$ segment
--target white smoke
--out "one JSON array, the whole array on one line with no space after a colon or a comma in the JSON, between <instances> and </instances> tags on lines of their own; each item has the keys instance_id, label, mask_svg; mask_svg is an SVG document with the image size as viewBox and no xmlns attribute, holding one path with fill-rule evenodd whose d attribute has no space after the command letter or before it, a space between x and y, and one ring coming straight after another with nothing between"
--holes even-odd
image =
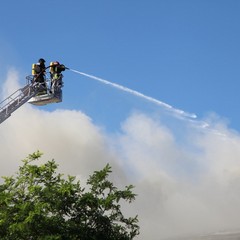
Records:
<instances>
[{"instance_id":1,"label":"white smoke","mask_svg":"<svg viewBox=\"0 0 240 240\"><path fill-rule=\"evenodd\" d=\"M12 93L20 88L20 86L18 82L18 72L13 68L8 71L7 78L4 84L1 89L0 93L1 93L0 97L0 101L1 101L5 98L12 94Z\"/></svg>"},{"instance_id":2,"label":"white smoke","mask_svg":"<svg viewBox=\"0 0 240 240\"><path fill-rule=\"evenodd\" d=\"M207 131L201 132L189 126L190 131L187 136L182 136L182 141L191 143L183 145L177 141L173 132L164 126L164 123L157 122L148 116L140 114L134 114L126 120L123 126L123 134L118 141L117 147L121 146L120 150L123 154L126 166L133 171L139 196L136 203L142 224L142 234L141 239L161 239L161 237L178 236L208 232L239 227L239 215L240 205L238 201L240 194L240 188L238 183L240 178L240 153L239 146L240 140L239 136L225 129L225 133L224 138L215 131ZM224 126L219 130L223 131Z\"/></svg>"},{"instance_id":3,"label":"white smoke","mask_svg":"<svg viewBox=\"0 0 240 240\"><path fill-rule=\"evenodd\" d=\"M12 175L21 164L20 160L25 158L28 154L38 150L44 152L43 161L54 158L59 165L60 171L66 174L78 175L82 179L86 179L93 171L103 168L108 162L113 168L112 180L119 186L130 184L136 185L135 191L138 195L135 202L125 208L126 214L132 216L139 215L141 235L137 238L143 240L147 239L156 240L170 237L202 233L239 227L240 195L239 181L240 177L240 151L239 147L240 141L239 134L229 129L219 118L210 126L203 125L200 121L194 120L194 122L173 119L174 123L173 127L163 120L149 114L134 111L122 124L122 128L110 133L95 124L88 116L80 111L60 110L50 112L25 104L0 126L1 162L0 175ZM17 84L16 72L11 70L8 75L5 86L5 92L14 91ZM176 118L173 113L172 118ZM175 129L185 129L181 131Z\"/></svg>"}]
</instances>

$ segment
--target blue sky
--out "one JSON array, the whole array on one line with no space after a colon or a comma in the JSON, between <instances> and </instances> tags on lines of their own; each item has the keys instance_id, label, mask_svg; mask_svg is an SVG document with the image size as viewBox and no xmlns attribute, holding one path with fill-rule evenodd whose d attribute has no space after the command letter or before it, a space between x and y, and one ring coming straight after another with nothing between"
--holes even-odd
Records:
<instances>
[{"instance_id":1,"label":"blue sky","mask_svg":"<svg viewBox=\"0 0 240 240\"><path fill-rule=\"evenodd\" d=\"M90 0L64 0L21 1L9 0L1 2L0 15L0 99L25 85L25 77L31 73L31 64L43 57L48 63L57 60L70 68L117 84L139 93L140 97L71 71L64 71L63 102L40 107L25 104L0 126L1 161L0 176L12 174L18 168L20 159L39 149L44 153L43 161L54 158L59 163L60 169L66 174L76 175L82 182L94 171L101 168L108 163L113 167L113 179L120 187L130 183L136 186L137 199L131 207L124 206L127 213L132 216L139 215L141 234L137 239L142 240L148 239L155 240L206 233L239 228L240 134L239 96L240 34L239 28L240 16L240 2L236 0ZM140 94L167 104L165 107L147 100ZM187 112L197 114L197 119L186 116Z\"/></svg>"},{"instance_id":2,"label":"blue sky","mask_svg":"<svg viewBox=\"0 0 240 240\"><path fill-rule=\"evenodd\" d=\"M200 0L175 0L165 1L157 0L147 1L143 0L119 1L68 1L40 1L33 2L29 0L18 2L10 0L1 4L0 14L1 18L0 28L1 32L0 39L1 61L3 65L1 74L5 73L6 68L13 65L21 71L23 85L25 75L30 73L31 64L40 57L44 57L47 61L58 60L71 68L101 77L125 86L167 103L188 112L196 113L200 118L204 118L210 112L214 112L229 121L230 127L239 130L240 116L238 112L239 100L239 78L240 48L239 13L240 3L236 0ZM65 71L64 103L57 107L73 108L78 107L98 121L97 117L108 118L109 99L116 104L125 102L129 105L129 99L124 95L116 93L107 87L103 87L96 83L90 83L89 79ZM106 100L103 99L106 94Z\"/></svg>"}]
</instances>

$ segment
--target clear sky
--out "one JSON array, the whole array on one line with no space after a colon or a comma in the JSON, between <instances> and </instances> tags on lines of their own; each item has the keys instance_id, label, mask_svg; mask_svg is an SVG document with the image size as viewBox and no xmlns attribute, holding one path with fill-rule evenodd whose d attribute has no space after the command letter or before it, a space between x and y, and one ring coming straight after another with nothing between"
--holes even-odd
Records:
<instances>
[{"instance_id":1,"label":"clear sky","mask_svg":"<svg viewBox=\"0 0 240 240\"><path fill-rule=\"evenodd\" d=\"M123 91L71 71L64 71L63 103L39 107L25 104L0 126L1 160L5 162L0 168L0 176L12 174L19 165L19 160L38 149L45 153L44 160L55 158L59 164L63 172L76 175L83 181L89 174L109 163L113 168L113 179L119 185L134 184L138 195L133 207L126 207L127 214L139 216L141 231L140 240L156 240L185 235L205 233L239 228L240 194L239 184L240 176L240 124L239 104L240 54L240 1L236 0L66 0L19 1L10 0L1 2L0 15L0 100L25 84L25 77L31 73L31 64L44 57L47 63L57 60L72 69L118 84L129 91ZM197 115L196 119L189 117L188 113Z\"/></svg>"}]
</instances>

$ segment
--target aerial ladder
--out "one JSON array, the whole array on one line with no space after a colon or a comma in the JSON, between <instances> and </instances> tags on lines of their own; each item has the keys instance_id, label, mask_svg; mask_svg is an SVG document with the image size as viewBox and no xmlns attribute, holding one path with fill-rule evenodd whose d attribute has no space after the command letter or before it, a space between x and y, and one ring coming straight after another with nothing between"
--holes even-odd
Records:
<instances>
[{"instance_id":1,"label":"aerial ladder","mask_svg":"<svg viewBox=\"0 0 240 240\"><path fill-rule=\"evenodd\" d=\"M4 121L11 116L11 114L27 102L31 103L31 104L40 106L45 105L50 103L54 103L61 102L62 100L62 92L61 87L62 89L63 85L62 79L63 75L61 75L61 84L60 86L56 80L52 85L50 78L46 79L47 88L47 92L44 94L40 94L45 90L42 84L41 83L34 81L34 76L31 75L26 77L27 81L27 83L24 87L19 89L12 94L1 102L0 103L0 124Z\"/></svg>"},{"instance_id":2,"label":"aerial ladder","mask_svg":"<svg viewBox=\"0 0 240 240\"><path fill-rule=\"evenodd\" d=\"M12 113L33 97L39 92L40 88L40 86L36 84L28 84L24 87L19 89L12 94L0 103L0 124L4 121L9 117L10 117Z\"/></svg>"}]
</instances>

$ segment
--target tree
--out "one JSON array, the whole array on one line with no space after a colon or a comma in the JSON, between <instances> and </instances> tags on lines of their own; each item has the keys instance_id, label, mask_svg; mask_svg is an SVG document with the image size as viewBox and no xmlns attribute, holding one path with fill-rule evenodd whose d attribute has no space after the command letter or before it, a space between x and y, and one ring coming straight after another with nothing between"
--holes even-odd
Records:
<instances>
[{"instance_id":1,"label":"tree","mask_svg":"<svg viewBox=\"0 0 240 240\"><path fill-rule=\"evenodd\" d=\"M80 182L73 176L64 177L64 175L56 172L58 167L54 159L41 165L32 163L38 159L43 155L38 151L25 158L16 175L9 177L3 177L4 182L0 187L0 239L8 239L28 240L32 239L40 240L44 239L48 240L67 239L73 240L77 239L82 240L127 240L132 239L139 234L139 229L137 216L128 218L124 217L121 209L120 202L124 200L130 203L134 200L136 195L132 191L133 185L126 186L124 190L119 190L107 179L111 171L111 167L107 164L102 170L94 172L87 181L88 191L80 185Z\"/></svg>"}]
</instances>

